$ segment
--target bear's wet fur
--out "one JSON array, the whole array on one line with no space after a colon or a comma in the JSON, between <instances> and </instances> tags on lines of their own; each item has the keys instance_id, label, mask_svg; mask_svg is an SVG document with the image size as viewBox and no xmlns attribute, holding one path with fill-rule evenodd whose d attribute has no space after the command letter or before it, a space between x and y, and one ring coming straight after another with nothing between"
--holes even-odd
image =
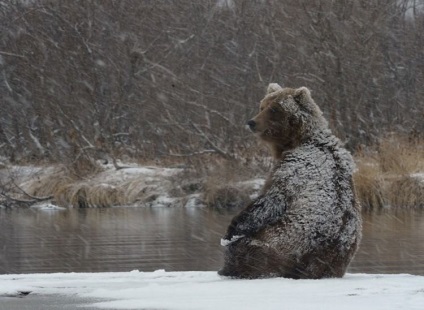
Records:
<instances>
[{"instance_id":1,"label":"bear's wet fur","mask_svg":"<svg viewBox=\"0 0 424 310\"><path fill-rule=\"evenodd\" d=\"M260 104L260 113L247 123L253 133L269 146L276 163L259 197L233 218L221 242L225 247L224 267L218 272L220 275L238 278L255 278L278 277L315 279L333 277L342 277L356 252L361 239L361 230L362 224L360 206L356 199L352 175L355 166L351 156L329 129L321 111L312 98L309 90L305 87L295 89L282 87L274 83L268 86L267 94Z\"/></svg>"}]
</instances>

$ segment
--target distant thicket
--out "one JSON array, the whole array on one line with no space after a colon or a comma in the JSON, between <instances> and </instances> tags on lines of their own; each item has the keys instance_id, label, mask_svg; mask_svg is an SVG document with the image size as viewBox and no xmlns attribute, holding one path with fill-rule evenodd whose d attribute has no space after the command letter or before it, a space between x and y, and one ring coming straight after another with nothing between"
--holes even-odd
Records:
<instances>
[{"instance_id":1,"label":"distant thicket","mask_svg":"<svg viewBox=\"0 0 424 310\"><path fill-rule=\"evenodd\" d=\"M204 153L214 153L230 158L248 148L254 141L244 127L245 122L253 115L268 83L278 82L286 86L308 86L337 134L352 149L371 142L388 132L423 134L424 124L424 0L396 0L283 0L257 1L247 0L162 1L96 0L72 0L0 1L0 155L16 162L40 160L54 161L68 161L105 154L114 158L126 155L135 158L160 158L166 156L191 156Z\"/></svg>"}]
</instances>

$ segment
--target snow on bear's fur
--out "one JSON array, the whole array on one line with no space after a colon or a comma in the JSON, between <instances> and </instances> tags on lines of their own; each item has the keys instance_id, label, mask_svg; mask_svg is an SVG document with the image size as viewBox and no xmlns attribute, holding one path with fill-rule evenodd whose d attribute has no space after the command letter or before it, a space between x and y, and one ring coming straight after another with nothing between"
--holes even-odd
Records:
<instances>
[{"instance_id":1,"label":"snow on bear's fur","mask_svg":"<svg viewBox=\"0 0 424 310\"><path fill-rule=\"evenodd\" d=\"M304 87L296 89L284 88L274 83L269 85L267 93L260 105L260 113L247 123L253 133L268 145L276 161L275 165L259 197L233 218L221 243L225 248L225 264L218 274L240 278L255 278L279 276L293 278L309 278L342 277L357 250L361 237L361 217L359 204L356 200L352 175L354 167L354 162L349 152L343 148L340 142L332 133L320 110L311 97L309 90Z\"/></svg>"}]
</instances>

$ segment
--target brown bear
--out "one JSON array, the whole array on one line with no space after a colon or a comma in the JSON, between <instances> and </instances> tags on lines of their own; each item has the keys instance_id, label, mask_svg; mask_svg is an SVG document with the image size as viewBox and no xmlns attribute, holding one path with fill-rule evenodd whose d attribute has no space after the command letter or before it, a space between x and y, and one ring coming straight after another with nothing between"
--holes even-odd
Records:
<instances>
[{"instance_id":1,"label":"brown bear","mask_svg":"<svg viewBox=\"0 0 424 310\"><path fill-rule=\"evenodd\" d=\"M312 98L309 90L305 87L295 89L282 87L272 82L268 87L267 94L260 104L260 111L248 124L252 132L269 146L276 162L260 196L233 218L221 243L225 248L224 267L218 272L220 275L241 278L285 277L298 279L302 278L313 279L343 276L360 243L362 222L360 208L356 198L352 176L354 163L350 153L342 147L341 142L332 134L321 111Z\"/></svg>"}]
</instances>

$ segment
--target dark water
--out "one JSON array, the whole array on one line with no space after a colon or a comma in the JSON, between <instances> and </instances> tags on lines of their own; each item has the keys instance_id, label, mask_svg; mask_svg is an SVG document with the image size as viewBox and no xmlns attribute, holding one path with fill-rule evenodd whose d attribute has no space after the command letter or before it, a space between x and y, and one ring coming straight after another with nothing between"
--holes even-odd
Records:
<instances>
[{"instance_id":1,"label":"dark water","mask_svg":"<svg viewBox=\"0 0 424 310\"><path fill-rule=\"evenodd\" d=\"M108 209L74 209L59 211L45 211L29 209L0 210L0 273L92 272L113 271L128 271L136 269L143 271L162 269L169 271L204 270L218 270L222 263L222 249L219 244L220 238L234 213L222 213L204 208L110 208ZM350 268L349 272L388 273L407 273L424 275L424 212L410 211L406 212L364 215L364 236L361 248Z\"/></svg>"}]
</instances>

